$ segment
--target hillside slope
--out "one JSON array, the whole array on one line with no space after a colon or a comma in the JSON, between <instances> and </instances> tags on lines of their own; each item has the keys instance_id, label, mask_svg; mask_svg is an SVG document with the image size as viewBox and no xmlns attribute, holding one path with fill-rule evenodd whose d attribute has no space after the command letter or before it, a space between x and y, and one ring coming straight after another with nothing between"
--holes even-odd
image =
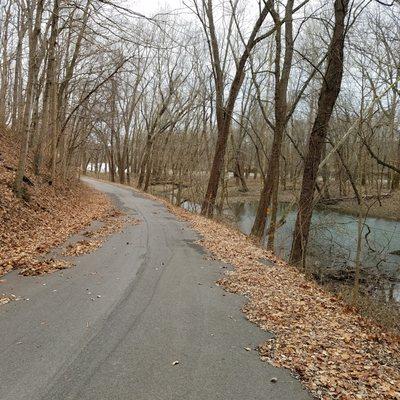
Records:
<instances>
[{"instance_id":1,"label":"hillside slope","mask_svg":"<svg viewBox=\"0 0 400 400\"><path fill-rule=\"evenodd\" d=\"M0 131L0 276L14 268L24 268L35 262L38 256L46 253L53 247L63 242L67 237L88 225L92 220L101 218L111 207L109 200L102 194L87 187L74 178L63 185L49 185L48 181L39 176L34 176L31 159L28 163L24 188L24 199L17 198L12 189L18 157L18 147L7 132Z\"/></svg>"}]
</instances>

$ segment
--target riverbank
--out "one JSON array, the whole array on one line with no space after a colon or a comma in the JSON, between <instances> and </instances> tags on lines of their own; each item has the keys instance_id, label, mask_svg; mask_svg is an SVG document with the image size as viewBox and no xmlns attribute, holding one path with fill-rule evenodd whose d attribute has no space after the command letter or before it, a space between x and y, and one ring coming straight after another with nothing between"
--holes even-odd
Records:
<instances>
[{"instance_id":1,"label":"riverbank","mask_svg":"<svg viewBox=\"0 0 400 400\"><path fill-rule=\"evenodd\" d=\"M362 210L363 210L363 216L367 216L373 218L380 218L389 220L400 221L400 191L397 191L390 194L390 196L382 198L379 200L375 198L366 200ZM355 198L350 200L346 200L334 205L325 206L326 209L351 215L357 216L359 212L359 206Z\"/></svg>"},{"instance_id":2,"label":"riverbank","mask_svg":"<svg viewBox=\"0 0 400 400\"><path fill-rule=\"evenodd\" d=\"M400 191L396 191L387 196L383 196L379 199L378 197L365 200L363 208L363 215L374 218L381 218L391 220L400 221ZM234 204L244 202L258 202L260 197L261 185L259 180L248 179L248 192L241 192L232 178L227 185L227 203ZM316 206L320 209L328 210L355 216L359 215L359 206L356 199L346 198L334 204L319 204ZM289 189L280 191L277 202L296 204L298 196L298 190ZM331 190L331 198L341 197L334 190ZM367 194L376 195L376 190L370 190Z\"/></svg>"},{"instance_id":3,"label":"riverbank","mask_svg":"<svg viewBox=\"0 0 400 400\"><path fill-rule=\"evenodd\" d=\"M363 215L374 218L381 218L391 220L400 221L400 191L396 191L387 196L365 200L363 208ZM244 192L238 187L234 178L230 178L225 184L224 203L224 208L232 208L239 203L249 203L258 202L260 197L260 192L262 188L259 178L255 179L251 178L247 180L248 191ZM356 200L347 197L333 204L318 204L317 208L355 216L358 216L359 210L359 206ZM296 205L299 193L299 188L289 188L285 190L281 189L278 198L278 202ZM201 204L202 197L203 193L190 187L182 187L181 199L192 203ZM172 192L172 184L158 184L150 186L149 191L152 194L170 199ZM332 198L338 198L341 196L332 188L330 194ZM369 195L376 195L376 191L373 189L367 191Z\"/></svg>"}]
</instances>

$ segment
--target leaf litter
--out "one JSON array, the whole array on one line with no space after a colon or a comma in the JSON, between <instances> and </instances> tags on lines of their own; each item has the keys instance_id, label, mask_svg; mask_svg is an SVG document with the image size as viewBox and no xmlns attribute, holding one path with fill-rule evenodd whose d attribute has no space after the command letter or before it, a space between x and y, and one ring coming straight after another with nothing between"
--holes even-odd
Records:
<instances>
[{"instance_id":1,"label":"leaf litter","mask_svg":"<svg viewBox=\"0 0 400 400\"><path fill-rule=\"evenodd\" d=\"M70 268L73 264L70 261L51 259L40 260L33 258L29 262L29 266L22 269L19 274L25 276L36 276L41 275L59 270Z\"/></svg>"},{"instance_id":2,"label":"leaf litter","mask_svg":"<svg viewBox=\"0 0 400 400\"><path fill-rule=\"evenodd\" d=\"M132 217L127 216L120 210L112 208L101 221L104 224L98 229L84 232L84 236L90 238L90 240L85 239L68 245L62 254L65 256L77 256L90 253L103 245L105 238L113 234L121 232L124 227L128 225L136 225L140 223L140 221Z\"/></svg>"},{"instance_id":3,"label":"leaf litter","mask_svg":"<svg viewBox=\"0 0 400 400\"><path fill-rule=\"evenodd\" d=\"M68 268L74 264L68 261L48 258L50 250L64 242L69 237L80 232L85 229L95 220L103 221L103 225L99 230L86 235L90 240L80 242L68 248L69 255L76 255L85 254L100 246L106 236L121 230L126 223L138 223L138 221L124 216L122 212L114 208L109 198L104 194L91 188L72 178L63 184L53 182L51 186L45 175L36 176L33 171L31 159L29 157L26 174L32 185L24 185L24 195L22 199L16 197L12 189L15 176L16 160L18 160L18 149L6 134L0 133L0 147L1 151L0 164L0 276L14 269L21 269L21 275L29 276L38 275Z\"/></svg>"},{"instance_id":4,"label":"leaf litter","mask_svg":"<svg viewBox=\"0 0 400 400\"><path fill-rule=\"evenodd\" d=\"M12 301L16 301L20 300L20 298L13 294L9 294L7 295L3 293L4 294L0 295L0 305L3 305L8 303Z\"/></svg>"},{"instance_id":5,"label":"leaf litter","mask_svg":"<svg viewBox=\"0 0 400 400\"><path fill-rule=\"evenodd\" d=\"M72 244L69 244L65 250L62 254L62 255L67 256L77 256L90 253L101 246L103 242L100 240L81 240L77 242Z\"/></svg>"},{"instance_id":6,"label":"leaf litter","mask_svg":"<svg viewBox=\"0 0 400 400\"><path fill-rule=\"evenodd\" d=\"M104 217L100 220L103 224L99 229L91 231L84 232L84 235L92 238L89 240L84 239L68 245L62 253L63 256L78 256L90 253L102 246L107 236L121 231L127 224L134 225L138 224L140 221L130 217L125 216L125 214L119 210L114 208L112 208L104 213ZM29 265L21 270L20 275L29 276L34 276L41 275L68 268L74 265L70 260L58 260L53 258L40 260L33 257L29 261Z\"/></svg>"},{"instance_id":7,"label":"leaf litter","mask_svg":"<svg viewBox=\"0 0 400 400\"><path fill-rule=\"evenodd\" d=\"M60 269L60 261L43 261L39 259L53 248L61 244L70 236L77 233L89 225L93 220L101 219L111 207L111 203L104 195L77 182L70 186L44 186L29 188L31 192L29 202L16 198L11 189L12 177L3 175L0 170L0 276L15 268L24 270L37 269L41 263L46 270Z\"/></svg>"}]
</instances>

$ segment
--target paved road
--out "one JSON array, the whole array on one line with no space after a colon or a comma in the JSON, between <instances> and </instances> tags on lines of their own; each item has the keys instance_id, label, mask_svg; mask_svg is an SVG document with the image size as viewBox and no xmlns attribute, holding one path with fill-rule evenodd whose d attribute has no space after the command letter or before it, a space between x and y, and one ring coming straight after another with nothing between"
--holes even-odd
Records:
<instances>
[{"instance_id":1,"label":"paved road","mask_svg":"<svg viewBox=\"0 0 400 400\"><path fill-rule=\"evenodd\" d=\"M0 400L138 400L269 399L274 400L311 398L287 371L275 368L260 361L256 351L245 351L244 347L254 348L269 336L245 319L240 310L244 298L224 292L214 284L226 266L207 260L202 250L193 242L198 238L186 223L179 221L161 205L120 186L88 180L91 185L111 195L119 206L142 221L140 225L128 227L124 231L109 238L102 248L91 254L76 258L77 267L62 272L40 277L21 277L12 272L0 286L1 293L14 293L24 299L0 307ZM277 377L277 383L270 383L271 377Z\"/></svg>"}]
</instances>

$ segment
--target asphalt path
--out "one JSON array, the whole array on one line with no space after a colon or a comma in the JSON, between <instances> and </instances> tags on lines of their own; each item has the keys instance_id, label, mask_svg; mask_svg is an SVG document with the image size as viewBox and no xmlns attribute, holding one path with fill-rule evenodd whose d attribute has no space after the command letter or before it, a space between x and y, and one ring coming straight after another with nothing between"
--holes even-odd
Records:
<instances>
[{"instance_id":1,"label":"asphalt path","mask_svg":"<svg viewBox=\"0 0 400 400\"><path fill-rule=\"evenodd\" d=\"M180 221L158 202L144 197L128 188L85 178L87 183L111 196L117 206L141 221L138 225L125 227L123 232L110 236L101 248L90 254L73 258L76 266L64 271L38 277L22 277L13 272L2 278L6 281L0 284L0 293L12 293L22 299L0 306L0 400L204 400L248 400L299 400L312 398L288 372L261 361L255 348L271 336L246 320L241 311L245 298L227 293L214 283L229 266L210 260L204 250L195 243L200 237L184 222Z\"/></svg>"}]
</instances>

